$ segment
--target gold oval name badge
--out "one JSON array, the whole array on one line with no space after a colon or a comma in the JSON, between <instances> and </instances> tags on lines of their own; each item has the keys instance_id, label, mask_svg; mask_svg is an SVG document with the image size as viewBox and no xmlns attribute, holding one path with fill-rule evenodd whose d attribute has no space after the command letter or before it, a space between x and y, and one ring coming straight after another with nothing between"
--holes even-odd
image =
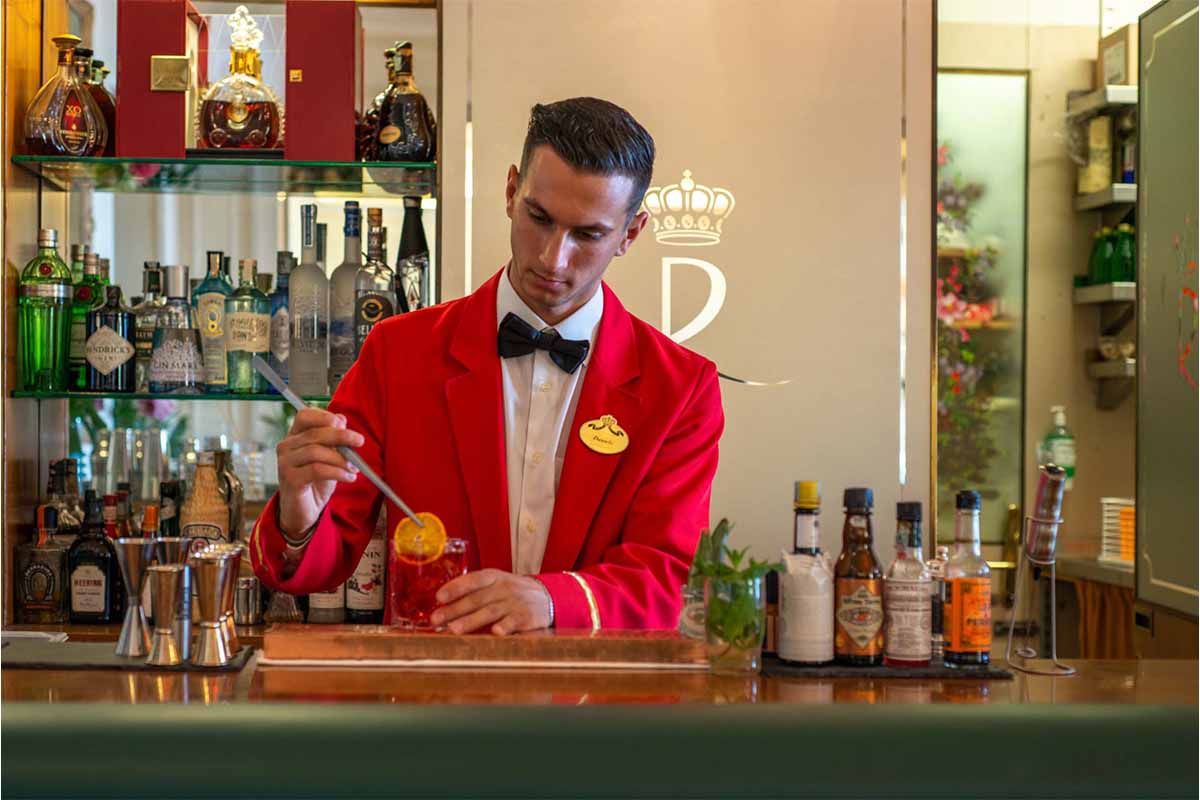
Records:
<instances>
[{"instance_id":1,"label":"gold oval name badge","mask_svg":"<svg viewBox=\"0 0 1200 800\"><path fill-rule=\"evenodd\" d=\"M589 449L601 454L618 454L624 451L629 443L629 438L625 431L619 426L615 417L607 414L598 419L585 422L581 427L579 431L580 438Z\"/></svg>"}]
</instances>

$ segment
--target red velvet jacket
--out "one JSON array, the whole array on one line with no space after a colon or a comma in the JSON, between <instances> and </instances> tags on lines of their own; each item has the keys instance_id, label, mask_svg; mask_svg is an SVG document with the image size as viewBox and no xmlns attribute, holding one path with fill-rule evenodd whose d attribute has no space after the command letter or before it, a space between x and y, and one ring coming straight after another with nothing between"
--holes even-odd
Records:
<instances>
[{"instance_id":1,"label":"red velvet jacket","mask_svg":"<svg viewBox=\"0 0 1200 800\"><path fill-rule=\"evenodd\" d=\"M569 438L541 571L538 575L554 599L556 626L566 628L675 628L681 602L681 591L701 530L709 524L709 503L724 420L715 365L631 315L606 285L604 311L584 380L575 418L563 435ZM375 328L328 406L366 438L360 454L415 510L435 512L450 535L469 540L469 568L512 569L506 478L501 372L497 346L496 291L502 271L468 297L386 320ZM271 499L255 526L249 547L254 570L268 587L297 595L326 590L349 578L368 542L383 497L364 476L352 483L338 485L293 576L282 581L284 543L275 522L277 497ZM605 455L590 450L580 439L579 427L610 413L630 439L621 454ZM388 518L394 525L402 512L389 507Z\"/></svg>"}]
</instances>

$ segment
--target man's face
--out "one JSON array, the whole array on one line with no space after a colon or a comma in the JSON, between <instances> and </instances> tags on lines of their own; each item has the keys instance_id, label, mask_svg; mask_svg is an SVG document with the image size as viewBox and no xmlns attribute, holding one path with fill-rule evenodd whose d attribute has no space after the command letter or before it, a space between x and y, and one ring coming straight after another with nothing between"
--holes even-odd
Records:
<instances>
[{"instance_id":1,"label":"man's face","mask_svg":"<svg viewBox=\"0 0 1200 800\"><path fill-rule=\"evenodd\" d=\"M543 145L532 151L524 176L512 165L509 170L506 189L506 212L511 221L512 259L508 276L518 294L548 325L556 325L593 297L612 258L625 253L646 223L647 215L641 211L627 221L633 179L623 175L606 176L583 173L568 165L551 147Z\"/></svg>"}]
</instances>

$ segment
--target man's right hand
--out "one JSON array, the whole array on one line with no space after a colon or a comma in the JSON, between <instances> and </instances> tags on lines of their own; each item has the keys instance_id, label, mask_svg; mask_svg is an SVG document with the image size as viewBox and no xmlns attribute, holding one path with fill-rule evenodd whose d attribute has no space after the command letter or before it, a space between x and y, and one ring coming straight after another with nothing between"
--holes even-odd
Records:
<instances>
[{"instance_id":1,"label":"man's right hand","mask_svg":"<svg viewBox=\"0 0 1200 800\"><path fill-rule=\"evenodd\" d=\"M316 523L323 509L330 499L338 482L352 482L358 477L358 469L344 458L334 447L342 445L354 448L362 446L365 440L361 434L347 429L345 416L314 408L307 408L297 413L289 433L277 446L279 486L279 523L285 534L297 538Z\"/></svg>"}]
</instances>

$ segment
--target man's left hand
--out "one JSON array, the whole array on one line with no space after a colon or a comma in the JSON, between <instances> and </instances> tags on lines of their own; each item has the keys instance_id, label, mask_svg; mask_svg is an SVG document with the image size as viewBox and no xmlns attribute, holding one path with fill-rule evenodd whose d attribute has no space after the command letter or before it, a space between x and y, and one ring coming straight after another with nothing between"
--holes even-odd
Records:
<instances>
[{"instance_id":1,"label":"man's left hand","mask_svg":"<svg viewBox=\"0 0 1200 800\"><path fill-rule=\"evenodd\" d=\"M515 575L498 569L484 569L463 575L450 581L437 592L436 599L441 606L431 615L431 624L437 627L447 626L453 634L466 634L489 626L493 634L502 635L544 628L550 625L550 601L548 591L542 583L535 578Z\"/></svg>"}]
</instances>

